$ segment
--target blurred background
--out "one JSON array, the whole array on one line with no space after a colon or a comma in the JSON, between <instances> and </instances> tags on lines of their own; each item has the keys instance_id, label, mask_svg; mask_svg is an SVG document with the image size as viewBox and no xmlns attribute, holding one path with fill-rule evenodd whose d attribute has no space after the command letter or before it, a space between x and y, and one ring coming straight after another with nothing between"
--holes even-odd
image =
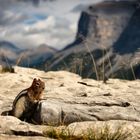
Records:
<instances>
[{"instance_id":1,"label":"blurred background","mask_svg":"<svg viewBox=\"0 0 140 140\"><path fill-rule=\"evenodd\" d=\"M70 0L72 1L64 0L0 0L0 64L5 67L11 67L16 65L26 67L31 67L47 71L54 70L67 70L78 74L85 78L92 78L105 81L109 78L119 78L132 80L140 78L140 64L139 66L140 58L140 7L139 0L105 0L107 1L99 0Z\"/></svg>"},{"instance_id":2,"label":"blurred background","mask_svg":"<svg viewBox=\"0 0 140 140\"><path fill-rule=\"evenodd\" d=\"M10 42L20 48L30 48L37 47L42 44L46 44L56 49L60 49L64 48L67 44L72 42L75 38L75 36L77 29L77 25L81 11L85 10L89 5L97 2L101 0L70 0L72 1L64 0L0 0L0 17L1 15L0 24L0 41L5 40Z\"/></svg>"}]
</instances>

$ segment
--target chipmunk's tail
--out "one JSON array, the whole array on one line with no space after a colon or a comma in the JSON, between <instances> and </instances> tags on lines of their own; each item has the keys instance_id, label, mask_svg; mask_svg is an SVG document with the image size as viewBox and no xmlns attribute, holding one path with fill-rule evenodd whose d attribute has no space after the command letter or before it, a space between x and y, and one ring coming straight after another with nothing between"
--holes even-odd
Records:
<instances>
[{"instance_id":1,"label":"chipmunk's tail","mask_svg":"<svg viewBox=\"0 0 140 140\"><path fill-rule=\"evenodd\" d=\"M8 110L10 111L5 111L0 114L3 116L7 116L12 115L12 110Z\"/></svg>"}]
</instances>

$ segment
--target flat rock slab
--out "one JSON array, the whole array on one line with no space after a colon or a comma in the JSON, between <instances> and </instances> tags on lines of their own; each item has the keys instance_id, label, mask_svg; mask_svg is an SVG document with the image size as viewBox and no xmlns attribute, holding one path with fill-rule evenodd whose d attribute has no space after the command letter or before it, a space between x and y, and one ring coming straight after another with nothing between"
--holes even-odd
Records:
<instances>
[{"instance_id":1,"label":"flat rock slab","mask_svg":"<svg viewBox=\"0 0 140 140\"><path fill-rule=\"evenodd\" d=\"M43 136L44 127L42 126L37 126L23 122L16 118L11 116L0 116L0 134L6 134L13 135L11 134L26 136Z\"/></svg>"},{"instance_id":2,"label":"flat rock slab","mask_svg":"<svg viewBox=\"0 0 140 140\"><path fill-rule=\"evenodd\" d=\"M35 118L37 124L57 125L64 124L68 125L74 122L90 121L94 121L93 124L99 121L103 122L113 120L124 121L128 121L134 123L138 123L139 125L140 119L140 80L130 81L114 79L109 79L105 85L102 81L97 81L90 79L83 79L78 75L66 71L50 72L44 73L46 72L25 68L15 67L15 73L4 73L0 74L0 83L1 87L0 98L0 113L7 110L11 109L12 103L15 97L20 91L29 87L34 77L35 78L41 78L45 82L46 86L43 99L38 107ZM21 121L13 117L9 120L8 116L1 116L0 119L2 123L0 125L0 134L9 134L14 133L22 135L27 133L31 135L42 136L42 125L36 125L40 127L38 127L31 125L28 127L29 124ZM15 121L10 121L13 119Z\"/></svg>"},{"instance_id":3,"label":"flat rock slab","mask_svg":"<svg viewBox=\"0 0 140 140\"><path fill-rule=\"evenodd\" d=\"M140 102L140 80L132 81L127 81L123 80L111 79L105 84L101 81L97 81L90 79L81 79L81 77L75 74L70 73L63 71L57 72L50 72L46 73L46 85L48 85L46 88L46 93L44 97L45 100L42 101L39 110L35 116L39 115L37 121L38 122L42 122L46 124L52 124L57 125L62 123L67 124L74 122L81 121L98 121L119 120L140 121L140 108L139 110Z\"/></svg>"},{"instance_id":4,"label":"flat rock slab","mask_svg":"<svg viewBox=\"0 0 140 140\"><path fill-rule=\"evenodd\" d=\"M14 117L10 116L0 116L0 140L8 140L6 139L11 140L50 140L49 138L45 138L44 135L44 131L48 129L49 129L49 127L41 125L35 125L31 124L21 121L18 119Z\"/></svg>"},{"instance_id":5,"label":"flat rock slab","mask_svg":"<svg viewBox=\"0 0 140 140\"><path fill-rule=\"evenodd\" d=\"M15 96L22 90L30 86L31 82L33 78L41 78L45 82L46 86L43 99L41 102L37 112L35 115L35 119L37 124L43 123L48 124L58 125L62 123L67 124L74 122L81 121L98 121L119 120L140 121L140 80L130 81L114 79L110 79L105 85L102 81L97 81L90 79L83 79L78 75L69 72L63 71L53 72L49 72L45 73L45 72L32 69L23 68L15 67L15 73L12 74L8 73L0 74L1 93L0 96L0 108L2 112L6 110L11 109L12 102Z\"/></svg>"},{"instance_id":6,"label":"flat rock slab","mask_svg":"<svg viewBox=\"0 0 140 140\"><path fill-rule=\"evenodd\" d=\"M140 113L136 110L135 110L133 106L127 102L119 101L108 101L101 98L100 101L94 99L93 101L90 99L86 99L85 97L84 102L86 103L83 103L83 100L78 98L75 102L70 102L60 100L60 101L55 99L44 101L41 103L40 108L35 114L36 122L42 122L43 124L52 125L69 124L73 122L86 121L98 121L117 120L124 120L135 121L140 122ZM71 101L73 100L72 98Z\"/></svg>"},{"instance_id":7,"label":"flat rock slab","mask_svg":"<svg viewBox=\"0 0 140 140\"><path fill-rule=\"evenodd\" d=\"M23 136L19 136L9 135L11 136L5 135L0 135L0 140L54 140L50 138L41 137L37 136L39 137L35 136L37 137L33 136L35 137L28 136L24 137Z\"/></svg>"}]
</instances>

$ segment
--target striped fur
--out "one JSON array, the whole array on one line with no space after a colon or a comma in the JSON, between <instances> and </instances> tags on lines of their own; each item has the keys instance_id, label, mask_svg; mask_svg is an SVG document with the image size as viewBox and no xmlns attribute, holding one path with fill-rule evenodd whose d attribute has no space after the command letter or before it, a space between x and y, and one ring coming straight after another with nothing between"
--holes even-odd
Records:
<instances>
[{"instance_id":1,"label":"striped fur","mask_svg":"<svg viewBox=\"0 0 140 140\"><path fill-rule=\"evenodd\" d=\"M33 115L37 107L38 103L41 99L42 93L43 92L45 87L45 83L39 79L37 79L35 78L32 83L32 85L28 88L21 91L15 98L13 102L12 110L8 111L6 111L2 112L2 115L11 115L16 117L22 120L26 120L26 121L30 122Z\"/></svg>"},{"instance_id":2,"label":"striped fur","mask_svg":"<svg viewBox=\"0 0 140 140\"><path fill-rule=\"evenodd\" d=\"M26 89L24 90L22 90L16 97L13 102L13 107L11 108L14 108L18 100L23 96L27 95L28 94L28 90Z\"/></svg>"}]
</instances>

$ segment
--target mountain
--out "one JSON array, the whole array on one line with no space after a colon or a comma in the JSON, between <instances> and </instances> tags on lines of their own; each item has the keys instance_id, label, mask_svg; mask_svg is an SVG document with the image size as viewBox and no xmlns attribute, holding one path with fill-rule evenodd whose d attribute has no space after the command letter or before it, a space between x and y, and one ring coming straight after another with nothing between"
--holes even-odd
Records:
<instances>
[{"instance_id":1,"label":"mountain","mask_svg":"<svg viewBox=\"0 0 140 140\"><path fill-rule=\"evenodd\" d=\"M57 50L45 44L43 44L39 46L39 47L26 50L20 54L19 58L18 65L26 67L32 67L40 69L42 68L43 70L43 67L40 66L45 63L46 60L50 59L53 55L53 54L57 52ZM45 64L44 68L45 66L46 66Z\"/></svg>"},{"instance_id":2,"label":"mountain","mask_svg":"<svg viewBox=\"0 0 140 140\"><path fill-rule=\"evenodd\" d=\"M16 59L17 59L20 52L22 52L22 49L20 49L10 42L6 41L0 41L0 64L4 65L9 64L15 64Z\"/></svg>"},{"instance_id":3,"label":"mountain","mask_svg":"<svg viewBox=\"0 0 140 140\"><path fill-rule=\"evenodd\" d=\"M79 20L78 26L78 30L76 36L75 41L67 46L61 51L59 52L51 59L49 69L52 70L66 70L80 74L83 78L89 78L87 77L94 78L99 80L101 79L105 80L109 78L114 78L133 79L140 78L140 67L139 63L140 53L139 54L140 48L140 7L137 5L138 1L135 0L131 1L109 1L101 2L97 4L89 6L89 8L81 13L81 16Z\"/></svg>"},{"instance_id":4,"label":"mountain","mask_svg":"<svg viewBox=\"0 0 140 140\"><path fill-rule=\"evenodd\" d=\"M0 44L0 64L3 65L19 65L25 67L34 67L39 69L43 69L46 65L42 67L41 66L46 60L50 59L57 50L56 50L49 46L45 44L43 44L36 48L28 49L21 49L17 47L13 44L7 41L1 41Z\"/></svg>"},{"instance_id":5,"label":"mountain","mask_svg":"<svg viewBox=\"0 0 140 140\"><path fill-rule=\"evenodd\" d=\"M0 48L6 49L17 52L21 50L22 49L20 49L10 42L6 41L0 41Z\"/></svg>"}]
</instances>

